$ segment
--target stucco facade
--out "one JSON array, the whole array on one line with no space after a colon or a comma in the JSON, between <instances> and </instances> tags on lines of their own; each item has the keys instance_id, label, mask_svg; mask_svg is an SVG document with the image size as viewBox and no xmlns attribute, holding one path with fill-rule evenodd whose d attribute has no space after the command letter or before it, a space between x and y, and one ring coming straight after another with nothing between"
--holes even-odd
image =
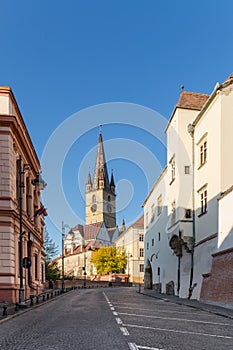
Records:
<instances>
[{"instance_id":1,"label":"stucco facade","mask_svg":"<svg viewBox=\"0 0 233 350\"><path fill-rule=\"evenodd\" d=\"M0 87L0 184L0 301L15 302L19 300L20 274L20 265L22 266L22 259L28 257L31 261L31 267L27 268L22 268L22 280L26 298L35 293L39 293L42 289L44 281L44 216L46 212L40 201L40 190L33 181L37 178L40 171L40 163L27 130L16 101L14 95L9 87ZM22 258L20 261L20 226L22 224Z\"/></svg>"},{"instance_id":2,"label":"stucco facade","mask_svg":"<svg viewBox=\"0 0 233 350\"><path fill-rule=\"evenodd\" d=\"M233 101L233 74L224 83L216 85L211 96L207 95L182 91L179 100L166 127L167 141L167 167L166 174L161 175L143 204L145 218L150 216L151 207L157 203L159 194L164 198L163 207L164 214L154 225L154 230L145 224L145 247L155 236L155 231L160 231L167 235L169 244L161 246L162 255L166 257L160 268L160 280L157 275L152 263L152 286L156 283L161 283L160 289L165 293L165 287L161 281L161 270L174 272L173 284L175 287L173 292L182 297L187 297L208 299L208 288L214 281L214 275L211 270L217 271L217 267L222 258L224 249L231 250L233 246L233 241L231 230L233 223L229 209L232 205L232 196L229 190L233 182L233 166L229 159L229 151L233 145L232 133L233 127L232 109ZM175 269L171 259L171 248L178 261ZM163 190L158 190L161 178L164 178L165 185ZM149 250L145 258L149 262L151 254L156 254L156 248L153 252ZM228 191L226 196L221 197L224 192ZM232 283L227 274L228 283ZM218 288L223 284L218 284Z\"/></svg>"}]
</instances>

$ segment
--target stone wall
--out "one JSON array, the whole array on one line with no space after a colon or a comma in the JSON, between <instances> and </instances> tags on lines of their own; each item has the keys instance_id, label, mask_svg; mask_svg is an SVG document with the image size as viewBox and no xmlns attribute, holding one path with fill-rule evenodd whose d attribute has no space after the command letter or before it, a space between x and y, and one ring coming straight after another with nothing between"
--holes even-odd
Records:
<instances>
[{"instance_id":1,"label":"stone wall","mask_svg":"<svg viewBox=\"0 0 233 350\"><path fill-rule=\"evenodd\" d=\"M228 303L233 304L233 248L217 253L213 254L213 260L212 264L211 273L203 275L203 280L200 299L202 300L223 303Z\"/></svg>"}]
</instances>

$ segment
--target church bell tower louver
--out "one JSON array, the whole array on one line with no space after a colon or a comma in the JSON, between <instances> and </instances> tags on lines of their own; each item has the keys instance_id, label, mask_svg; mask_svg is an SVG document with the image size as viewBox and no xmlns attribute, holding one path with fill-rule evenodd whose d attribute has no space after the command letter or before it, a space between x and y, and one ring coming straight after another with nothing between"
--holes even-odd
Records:
<instances>
[{"instance_id":1,"label":"church bell tower louver","mask_svg":"<svg viewBox=\"0 0 233 350\"><path fill-rule=\"evenodd\" d=\"M115 200L116 196L115 191L115 185L113 173L112 173L110 182L109 179L108 172L106 163L104 150L103 143L102 132L100 128L100 130L96 160L93 179L93 182L89 171L87 180L86 185L86 225L95 223L100 222L104 222L107 228L116 227L116 209Z\"/></svg>"}]
</instances>

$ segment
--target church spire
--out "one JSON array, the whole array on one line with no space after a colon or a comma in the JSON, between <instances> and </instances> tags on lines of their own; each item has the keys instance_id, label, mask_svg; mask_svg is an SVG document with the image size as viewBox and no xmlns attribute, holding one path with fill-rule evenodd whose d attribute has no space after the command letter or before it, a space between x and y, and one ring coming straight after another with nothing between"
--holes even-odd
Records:
<instances>
[{"instance_id":1,"label":"church spire","mask_svg":"<svg viewBox=\"0 0 233 350\"><path fill-rule=\"evenodd\" d=\"M110 183L110 188L113 193L115 193L115 183L114 178L113 171L112 171Z\"/></svg>"},{"instance_id":2,"label":"church spire","mask_svg":"<svg viewBox=\"0 0 233 350\"><path fill-rule=\"evenodd\" d=\"M88 175L88 176L86 184L86 189L87 193L89 191L91 191L92 187L92 182L91 178L90 169Z\"/></svg>"},{"instance_id":3,"label":"church spire","mask_svg":"<svg viewBox=\"0 0 233 350\"><path fill-rule=\"evenodd\" d=\"M108 173L107 168L103 144L102 131L102 125L100 125L100 132L99 136L97 153L95 166L93 184L93 189L104 188L108 190L110 186L109 183Z\"/></svg>"}]
</instances>

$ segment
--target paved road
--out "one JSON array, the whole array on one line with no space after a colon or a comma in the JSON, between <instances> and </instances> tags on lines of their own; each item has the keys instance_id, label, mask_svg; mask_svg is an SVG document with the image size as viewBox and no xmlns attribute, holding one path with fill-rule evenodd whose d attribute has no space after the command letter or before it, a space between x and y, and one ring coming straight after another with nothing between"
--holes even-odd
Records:
<instances>
[{"instance_id":1,"label":"paved road","mask_svg":"<svg viewBox=\"0 0 233 350\"><path fill-rule=\"evenodd\" d=\"M170 350L233 350L233 320L184 306L138 294L134 288L102 288L73 291L48 303L23 314L4 323L0 324L0 349L9 350L30 350L34 349L39 350L75 349L84 350L100 349L105 350L119 349L134 350L155 350L159 349Z\"/></svg>"}]
</instances>

